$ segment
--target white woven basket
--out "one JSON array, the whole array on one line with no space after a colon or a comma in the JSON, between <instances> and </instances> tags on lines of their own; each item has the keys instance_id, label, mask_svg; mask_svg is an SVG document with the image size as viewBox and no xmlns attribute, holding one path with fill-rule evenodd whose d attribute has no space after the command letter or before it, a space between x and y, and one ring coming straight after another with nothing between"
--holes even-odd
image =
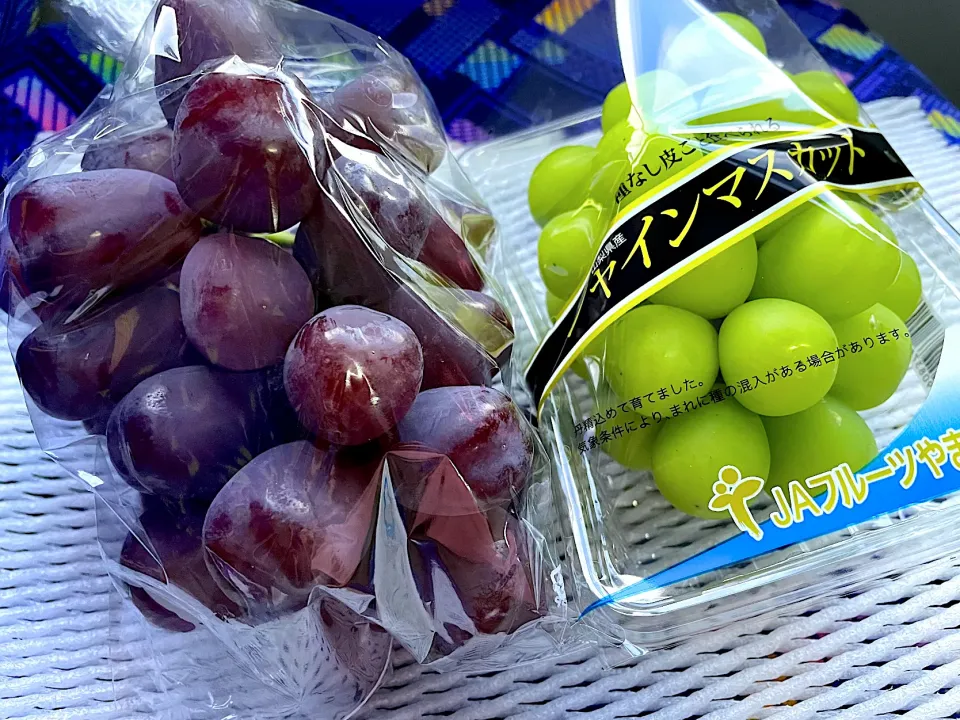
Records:
<instances>
[{"instance_id":1,"label":"white woven basket","mask_svg":"<svg viewBox=\"0 0 960 720\"><path fill-rule=\"evenodd\" d=\"M592 649L585 648L571 656L480 675L426 672L398 653L393 675L360 714L365 718L549 718L564 717L745 718L876 717L947 718L960 710L960 635L951 631L960 626L960 559L952 558L914 568L905 547L903 569L870 591L832 600L802 614L788 611L714 632L668 651L656 652L616 671ZM206 684L236 677L222 667L222 652L197 633L183 636L150 632L114 590L98 553L94 495L39 452L10 360L3 352L0 364L0 719L234 718L252 720L258 715L235 713L228 705L199 715L187 709L203 705ZM945 218L960 225L960 150L950 148L925 119L916 100L872 103L869 112L926 187ZM474 178L491 203L505 232L532 232L522 199L521 178L492 177Z\"/></svg>"}]
</instances>

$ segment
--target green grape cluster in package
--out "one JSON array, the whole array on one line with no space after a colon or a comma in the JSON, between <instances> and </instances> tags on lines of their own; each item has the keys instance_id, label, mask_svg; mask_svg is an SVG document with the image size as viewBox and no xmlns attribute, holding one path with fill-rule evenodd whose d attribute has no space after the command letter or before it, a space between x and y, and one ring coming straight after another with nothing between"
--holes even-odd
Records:
<instances>
[{"instance_id":1,"label":"green grape cluster in package","mask_svg":"<svg viewBox=\"0 0 960 720\"><path fill-rule=\"evenodd\" d=\"M598 117L579 117L489 146L464 160L469 174L488 158L529 158L529 215L540 229L536 247L519 233L498 247L496 265L521 318L510 381L537 418L558 468L556 489L579 617L630 650L647 650L788 603L805 602L879 577L897 564L950 551L960 481L960 354L957 233L933 210L916 179L852 94L772 0L622 0L615 8L626 81L609 94Z\"/></svg>"}]
</instances>

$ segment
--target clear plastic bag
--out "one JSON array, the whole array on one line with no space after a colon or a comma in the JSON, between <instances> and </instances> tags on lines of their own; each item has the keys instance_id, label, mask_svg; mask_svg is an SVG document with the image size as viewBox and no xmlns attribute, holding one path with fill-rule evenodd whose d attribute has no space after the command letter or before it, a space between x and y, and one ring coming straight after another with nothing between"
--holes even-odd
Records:
<instances>
[{"instance_id":1,"label":"clear plastic bag","mask_svg":"<svg viewBox=\"0 0 960 720\"><path fill-rule=\"evenodd\" d=\"M906 542L914 559L950 552L960 468L957 440L957 235L927 202L915 180L851 95L772 0L617 2L617 22L627 81L610 94L600 115L578 117L489 145L463 156L469 174L481 178L493 168L529 180L528 217L542 228L536 233L510 233L495 251L494 266L521 318L510 383L537 416L557 468L577 613L607 640L639 653L791 603L806 602L882 575Z\"/></svg>"},{"instance_id":2,"label":"clear plastic bag","mask_svg":"<svg viewBox=\"0 0 960 720\"><path fill-rule=\"evenodd\" d=\"M146 19L154 7L152 0L57 0L56 7L62 12L88 37L92 39L104 50L118 57L126 57L133 47Z\"/></svg>"},{"instance_id":3,"label":"clear plastic bag","mask_svg":"<svg viewBox=\"0 0 960 720\"><path fill-rule=\"evenodd\" d=\"M436 109L409 64L381 41L343 22L288 3L239 0L160 0L113 89L70 128L31 149L17 164L4 195L4 298L10 343L40 445L98 494L100 545L120 588L153 626L158 667L163 668L167 633L192 633L216 639L186 654L197 675L170 670L163 679L193 691L191 710L233 717L341 717L353 711L381 683L395 641L422 663L515 663L557 649L566 601L557 561L539 529L550 529L550 465L532 425L497 384L512 351L513 328L483 259L495 242L495 223L451 157Z\"/></svg>"}]
</instances>

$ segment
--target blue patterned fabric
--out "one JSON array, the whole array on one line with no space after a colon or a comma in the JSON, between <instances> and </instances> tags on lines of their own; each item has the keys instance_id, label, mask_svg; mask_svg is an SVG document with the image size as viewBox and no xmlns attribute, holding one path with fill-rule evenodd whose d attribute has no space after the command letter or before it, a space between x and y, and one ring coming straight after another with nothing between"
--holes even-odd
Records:
<instances>
[{"instance_id":1,"label":"blue patterned fabric","mask_svg":"<svg viewBox=\"0 0 960 720\"><path fill-rule=\"evenodd\" d=\"M302 0L302 4L342 17L381 36L408 56L434 95L450 136L468 144L505 134L599 105L609 90L623 78L616 40L611 0L321 0ZM42 26L24 37L33 19L34 3L23 0L0 0L0 168L5 168L42 130L59 130L72 122L103 86L115 78L121 63L94 49L77 47L63 27ZM905 95L918 95L931 121L952 143L960 143L960 113L922 73L875 36L857 16L830 0L781 0L781 5L862 101Z\"/></svg>"}]
</instances>

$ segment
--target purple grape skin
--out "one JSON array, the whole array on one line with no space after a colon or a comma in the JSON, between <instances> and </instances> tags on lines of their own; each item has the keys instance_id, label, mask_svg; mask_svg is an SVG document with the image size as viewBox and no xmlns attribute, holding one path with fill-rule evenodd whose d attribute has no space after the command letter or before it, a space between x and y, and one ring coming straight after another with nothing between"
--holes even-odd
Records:
<instances>
[{"instance_id":1,"label":"purple grape skin","mask_svg":"<svg viewBox=\"0 0 960 720\"><path fill-rule=\"evenodd\" d=\"M183 99L174 127L173 172L177 186L186 203L207 220L239 231L261 233L285 230L301 221L319 197L319 185L328 164L326 151L321 142L303 148L291 128L288 105L299 103L310 94L295 78L285 83L273 78L213 73L199 78ZM304 112L308 122L314 125L314 139L319 141L321 132L314 113Z\"/></svg>"},{"instance_id":2,"label":"purple grape skin","mask_svg":"<svg viewBox=\"0 0 960 720\"><path fill-rule=\"evenodd\" d=\"M385 301L400 284L386 267L394 267L394 262L383 257L376 243L368 243L350 215L365 208L373 222L374 229L391 248L401 255L413 259L420 253L427 236L430 209L420 195L405 183L391 160L365 153L363 162L345 157L338 158L331 167L319 202L300 226L294 247L294 255L307 271L319 295L333 304L372 304Z\"/></svg>"},{"instance_id":3,"label":"purple grape skin","mask_svg":"<svg viewBox=\"0 0 960 720\"><path fill-rule=\"evenodd\" d=\"M13 315L16 310L16 305L30 294L23 277L19 255L11 242L4 241L2 251L0 251L0 261L2 265L0 281L0 309L9 315Z\"/></svg>"},{"instance_id":4,"label":"purple grape skin","mask_svg":"<svg viewBox=\"0 0 960 720\"><path fill-rule=\"evenodd\" d=\"M429 453L420 453L421 463L418 468L415 452L405 450L387 455L392 478L397 477L395 470L399 470L398 499L417 502L415 518L408 531L411 566L422 598L436 619L443 624L456 645L462 644L475 630L484 633L507 632L540 615L533 586L526 543L526 535L521 522L503 508L494 507L483 511L479 502L459 478L453 479L445 467L432 461ZM438 591L437 579L445 575L457 590L457 597ZM474 622L474 629L461 623L464 613ZM414 462L397 462L399 454Z\"/></svg>"},{"instance_id":5,"label":"purple grape skin","mask_svg":"<svg viewBox=\"0 0 960 720\"><path fill-rule=\"evenodd\" d=\"M84 419L82 423L85 431L90 435L99 436L105 436L108 420L115 406L111 404L99 414L90 418Z\"/></svg>"},{"instance_id":6,"label":"purple grape skin","mask_svg":"<svg viewBox=\"0 0 960 720\"><path fill-rule=\"evenodd\" d=\"M175 286L164 283L127 298L95 314L66 324L54 322L41 325L22 342L16 353L16 366L24 388L40 409L51 416L66 420L91 420L102 417L146 376L184 365L189 346L180 316L180 298Z\"/></svg>"},{"instance_id":7,"label":"purple grape skin","mask_svg":"<svg viewBox=\"0 0 960 720\"><path fill-rule=\"evenodd\" d=\"M277 246L266 240L223 233L203 237L188 254L181 272L181 310L187 334L193 344L210 362L235 371L255 370L282 362L290 342L300 328L313 316L315 301L310 280L296 260Z\"/></svg>"},{"instance_id":8,"label":"purple grape skin","mask_svg":"<svg viewBox=\"0 0 960 720\"><path fill-rule=\"evenodd\" d=\"M278 446L260 455L232 478L214 499L206 515L203 534L209 564L222 588L231 596L254 605L276 603L282 606L300 605L315 585L344 586L350 582L366 553L376 505L378 483L372 482L379 460L377 453L367 454L368 447L357 449L324 448L303 441Z\"/></svg>"},{"instance_id":9,"label":"purple grape skin","mask_svg":"<svg viewBox=\"0 0 960 720\"><path fill-rule=\"evenodd\" d=\"M483 289L484 281L464 241L456 231L451 228L439 213L434 212L424 245L418 259L437 273L464 290L479 291Z\"/></svg>"},{"instance_id":10,"label":"purple grape skin","mask_svg":"<svg viewBox=\"0 0 960 720\"><path fill-rule=\"evenodd\" d=\"M282 407L270 386L268 373L225 373L199 365L166 371L141 382L117 405L107 425L107 446L111 460L118 473L130 484L142 492L177 498L211 498L250 459L277 442L283 442L290 428L277 419L283 419Z\"/></svg>"},{"instance_id":11,"label":"purple grape skin","mask_svg":"<svg viewBox=\"0 0 960 720\"><path fill-rule=\"evenodd\" d=\"M421 389L426 390L440 387L457 386L489 385L496 373L496 364L474 340L455 328L445 320L412 290L402 286L377 308L399 319L410 327L417 336L423 349L424 363L424 375Z\"/></svg>"},{"instance_id":12,"label":"purple grape skin","mask_svg":"<svg viewBox=\"0 0 960 720\"><path fill-rule=\"evenodd\" d=\"M219 616L233 618L242 615L240 607L224 594L208 569L202 539L204 508L190 508L168 509L157 503L145 502L145 508L140 517L141 526L156 556L141 543L134 534L128 533L121 551L120 562L123 566L161 582L175 585L193 597ZM144 588L130 587L132 600L147 620L158 627L177 632L188 632L194 629L194 624L160 604Z\"/></svg>"},{"instance_id":13,"label":"purple grape skin","mask_svg":"<svg viewBox=\"0 0 960 720\"><path fill-rule=\"evenodd\" d=\"M325 112L325 126L335 137L362 149L380 151L380 143L385 140L421 169L430 173L442 163L447 150L441 121L426 91L412 71L383 64L373 67L322 99L319 104Z\"/></svg>"},{"instance_id":14,"label":"purple grape skin","mask_svg":"<svg viewBox=\"0 0 960 720\"><path fill-rule=\"evenodd\" d=\"M395 318L361 306L350 305L331 308L317 315L299 331L287 353L284 368L284 382L290 402L304 427L328 442L340 445L360 445L381 436L395 426L415 401L423 376L423 353L417 337L409 327Z\"/></svg>"},{"instance_id":15,"label":"purple grape skin","mask_svg":"<svg viewBox=\"0 0 960 720\"><path fill-rule=\"evenodd\" d=\"M439 555L462 600L465 611L481 634L492 634L512 631L544 614L536 598L525 549L525 535L521 522L511 515L491 512L489 516L489 528L483 536L474 538L469 558L458 554L437 539Z\"/></svg>"},{"instance_id":16,"label":"purple grape skin","mask_svg":"<svg viewBox=\"0 0 960 720\"><path fill-rule=\"evenodd\" d=\"M94 144L85 152L81 164L82 170L87 171L120 168L133 169L156 173L172 181L172 148L173 132L167 127L135 137L112 141L104 141Z\"/></svg>"},{"instance_id":17,"label":"purple grape skin","mask_svg":"<svg viewBox=\"0 0 960 720\"><path fill-rule=\"evenodd\" d=\"M191 632L197 628L193 623L180 617L175 613L159 603L143 588L132 586L128 586L132 603L148 622L158 628L171 632L186 633Z\"/></svg>"},{"instance_id":18,"label":"purple grape skin","mask_svg":"<svg viewBox=\"0 0 960 720\"><path fill-rule=\"evenodd\" d=\"M381 258L373 253L348 219L324 191L320 202L299 226L293 250L293 256L307 272L321 305L354 304L370 305L386 300L400 284L384 266Z\"/></svg>"},{"instance_id":19,"label":"purple grape skin","mask_svg":"<svg viewBox=\"0 0 960 720\"><path fill-rule=\"evenodd\" d=\"M401 172L395 162L376 154L363 153L363 161L341 156L333 164L336 180L328 178L328 185L343 183L346 202L359 200L368 210L378 233L395 250L408 258L417 258L427 238L432 209L424 198Z\"/></svg>"},{"instance_id":20,"label":"purple grape skin","mask_svg":"<svg viewBox=\"0 0 960 720\"><path fill-rule=\"evenodd\" d=\"M258 3L247 0L162 0L157 9L155 17L155 35L171 44L175 37L178 52L166 52L155 55L155 84L163 113L172 127L184 95L192 84L192 79L188 80L202 65L236 56L247 62L260 62L269 66L275 65L281 56L271 40L279 34L266 7ZM175 82L179 77L186 80Z\"/></svg>"},{"instance_id":21,"label":"purple grape skin","mask_svg":"<svg viewBox=\"0 0 960 720\"><path fill-rule=\"evenodd\" d=\"M32 292L52 292L60 287L61 294L79 296L107 286L113 289L148 284L166 275L199 239L201 228L198 218L184 203L172 182L154 173L128 169L110 169L48 177L34 181L15 194L10 202L9 225L11 237L19 255L24 280Z\"/></svg>"},{"instance_id":22,"label":"purple grape skin","mask_svg":"<svg viewBox=\"0 0 960 720\"><path fill-rule=\"evenodd\" d=\"M407 446L413 445L446 455L453 463L474 495L480 500L490 504L507 504L522 492L533 469L534 443L531 433L513 402L500 392L486 387L449 387L423 391L398 426L398 439Z\"/></svg>"}]
</instances>

